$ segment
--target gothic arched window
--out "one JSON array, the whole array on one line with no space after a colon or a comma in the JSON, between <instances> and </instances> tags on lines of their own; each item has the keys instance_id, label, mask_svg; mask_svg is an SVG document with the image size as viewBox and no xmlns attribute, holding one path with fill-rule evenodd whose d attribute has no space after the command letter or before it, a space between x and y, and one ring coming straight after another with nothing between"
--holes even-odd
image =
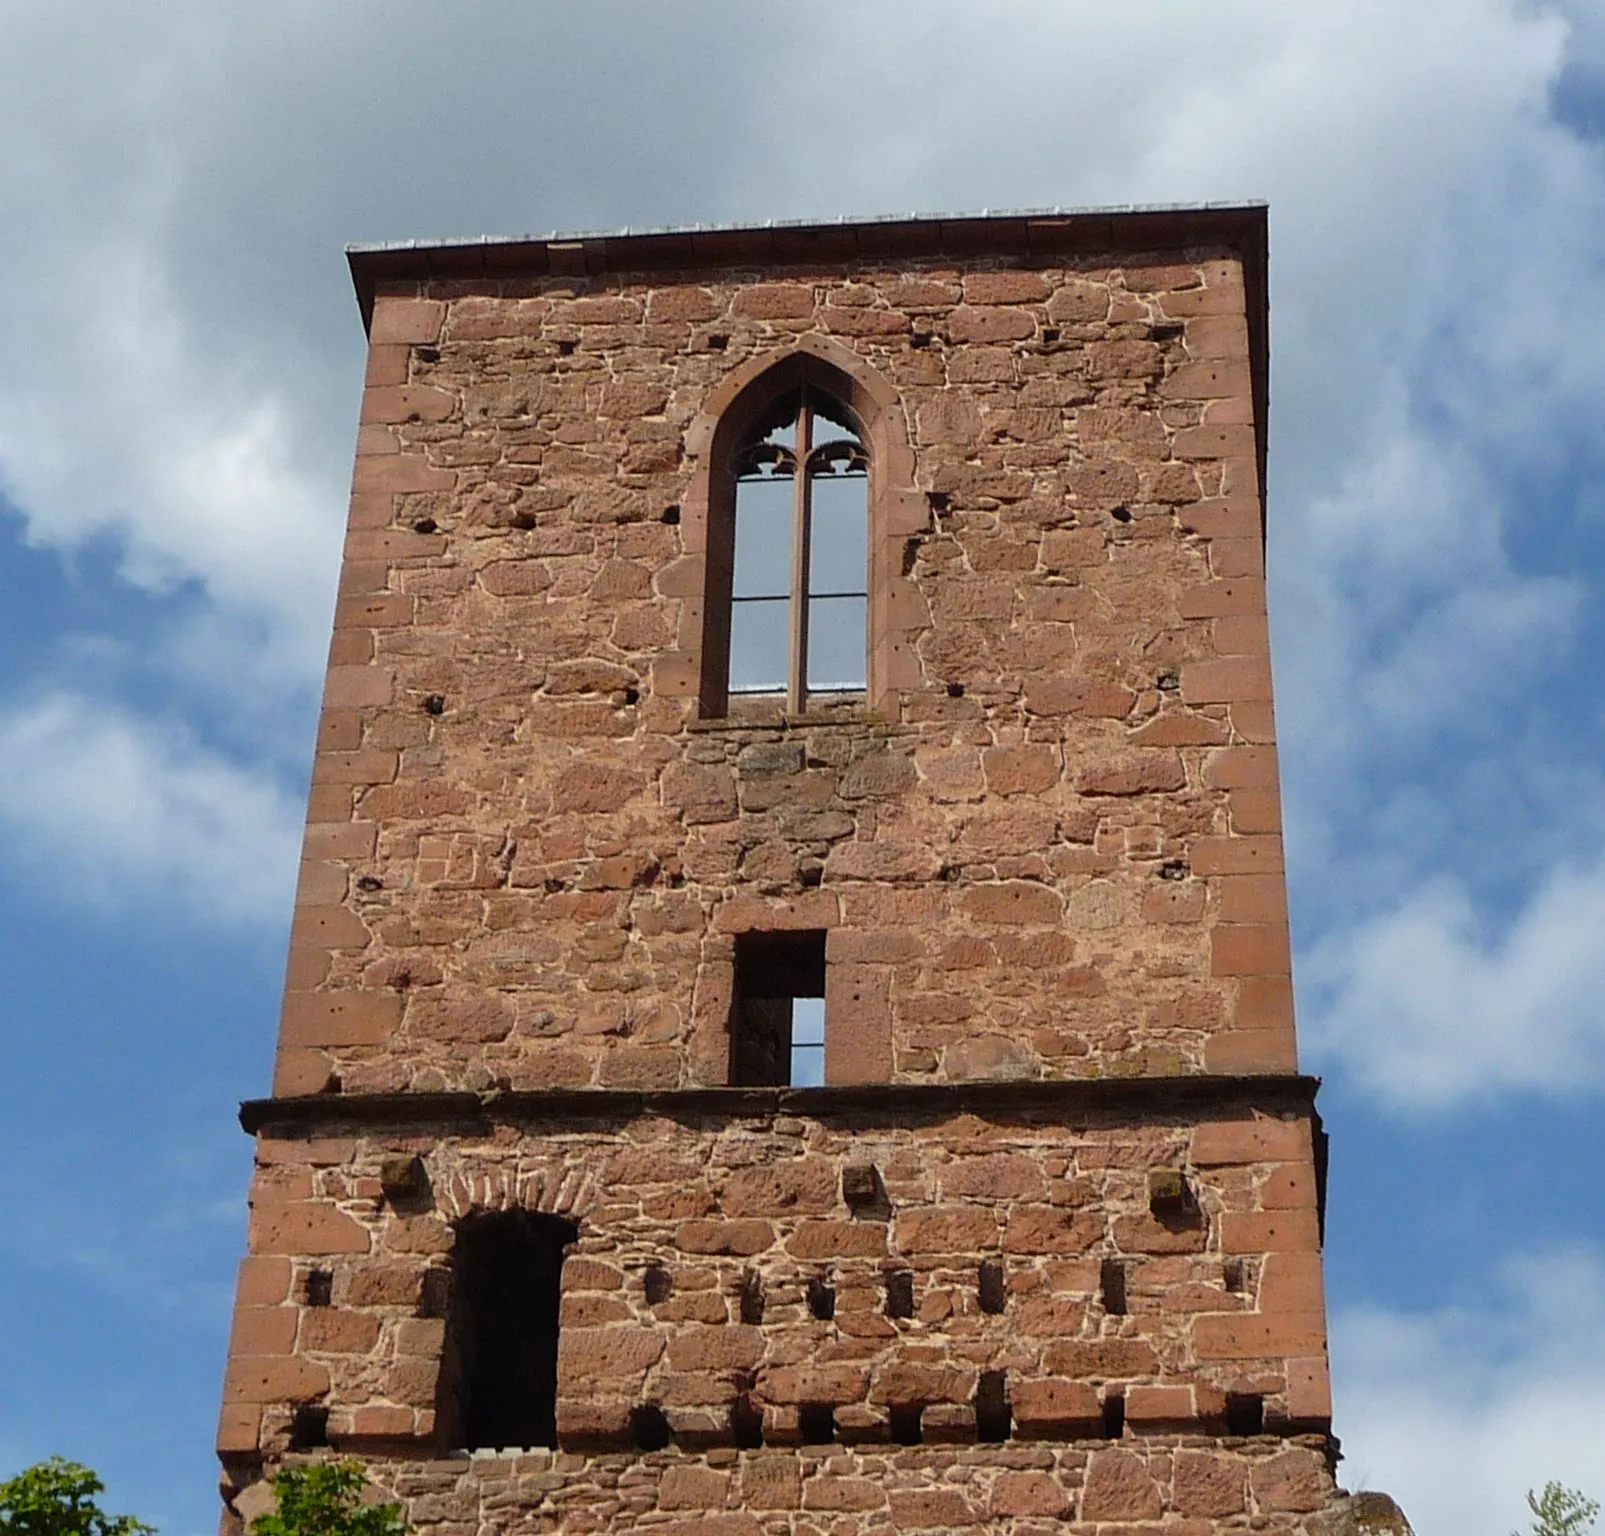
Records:
<instances>
[{"instance_id":1,"label":"gothic arched window","mask_svg":"<svg viewBox=\"0 0 1605 1536\"><path fill-rule=\"evenodd\" d=\"M801 712L811 695L861 693L866 689L868 602L868 453L851 412L826 392L805 383L781 397L751 425L730 461L734 481L733 558L728 659L728 694L784 694L788 711Z\"/></svg>"}]
</instances>

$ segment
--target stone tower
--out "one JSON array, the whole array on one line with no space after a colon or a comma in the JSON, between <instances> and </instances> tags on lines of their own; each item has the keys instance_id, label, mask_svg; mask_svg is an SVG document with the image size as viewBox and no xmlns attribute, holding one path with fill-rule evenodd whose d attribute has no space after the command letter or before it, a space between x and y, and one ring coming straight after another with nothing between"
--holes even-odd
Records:
<instances>
[{"instance_id":1,"label":"stone tower","mask_svg":"<svg viewBox=\"0 0 1605 1536\"><path fill-rule=\"evenodd\" d=\"M1333 1493L1320 1250L1323 1137L1295 1052L1262 562L1267 368L1265 210L1237 207L728 228L360 249L350 259L370 345L344 563L313 778L273 1095L243 1106L258 1154L219 1439L229 1526L258 1507L285 1456L357 1454L422 1532L499 1530L723 1536L942 1530L1324 1530Z\"/></svg>"}]
</instances>

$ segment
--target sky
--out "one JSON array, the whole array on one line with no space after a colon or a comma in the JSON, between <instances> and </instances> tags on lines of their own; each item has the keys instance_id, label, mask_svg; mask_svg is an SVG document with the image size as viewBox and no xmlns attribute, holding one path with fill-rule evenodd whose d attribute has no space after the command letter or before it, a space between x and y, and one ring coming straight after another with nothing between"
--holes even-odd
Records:
<instances>
[{"instance_id":1,"label":"sky","mask_svg":"<svg viewBox=\"0 0 1605 1536\"><path fill-rule=\"evenodd\" d=\"M250 1154L234 1106L267 1090L298 837L354 434L364 341L341 250L355 241L926 211L1266 199L1271 207L1272 381L1269 574L1302 1047L1333 1141L1327 1268L1344 1484L1394 1493L1422 1536L1503 1536L1523 1521L1523 1492L1554 1477L1605 1495L1605 747L1600 660L1605 638L1605 9L1584 0L980 0L514 3L0 0L0 288L8 315L0 365L0 891L0 1477L55 1451L100 1468L112 1503L181 1536L214 1529L212 1437Z\"/></svg>"}]
</instances>

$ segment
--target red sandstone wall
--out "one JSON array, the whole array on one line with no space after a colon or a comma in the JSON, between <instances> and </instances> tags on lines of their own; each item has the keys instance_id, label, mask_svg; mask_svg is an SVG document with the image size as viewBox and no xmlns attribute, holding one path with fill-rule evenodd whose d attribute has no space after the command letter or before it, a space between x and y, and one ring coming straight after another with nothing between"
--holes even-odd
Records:
<instances>
[{"instance_id":1,"label":"red sandstone wall","mask_svg":"<svg viewBox=\"0 0 1605 1536\"><path fill-rule=\"evenodd\" d=\"M801 1451L713 1452L701 1458L664 1455L589 1458L549 1453L461 1462L407 1463L374 1469L383 1488L407 1501L418 1529L430 1536L509 1527L526 1532L609 1532L648 1529L666 1536L849 1536L892 1530L979 1530L993 1536L1090 1536L1094 1531L1206 1536L1232 1531L1334 1536L1355 1529L1332 1521L1332 1483L1319 1442L1283 1444L1166 1437L1127 1447L810 1448Z\"/></svg>"},{"instance_id":2,"label":"red sandstone wall","mask_svg":"<svg viewBox=\"0 0 1605 1536\"><path fill-rule=\"evenodd\" d=\"M724 1081L733 933L759 925L830 929L833 1081L1291 1070L1294 1057L1244 294L1237 261L1204 250L1180 262L984 270L825 267L764 282L737 271L664 280L558 279L378 298L347 549L311 802L275 1091L312 1092L336 1073L348 1091L462 1085L671 1087ZM695 692L709 404L733 375L800 343L846 359L895 403L877 473L901 562L877 597L886 686L872 706L787 727L698 719Z\"/></svg>"},{"instance_id":3,"label":"red sandstone wall","mask_svg":"<svg viewBox=\"0 0 1605 1536\"><path fill-rule=\"evenodd\" d=\"M785 1536L981 1526L999 1533L1321 1531L1332 1488L1327 1394L1311 1117L1223 1083L1221 1104L1075 1113L743 1113L618 1108L620 1123L486 1113L468 1125L339 1126L342 1098L385 1090L681 1089L725 1082L734 935L750 928L826 928L832 1083L1291 1074L1295 1066L1244 277L1231 251L1200 248L1153 259L874 263L398 287L378 293L337 622L316 761L274 1093L327 1095L328 1125L304 1135L272 1121L261 1138L219 1442L233 1495L284 1456L293 1405L324 1403L333 1449L361 1452L430 1536L489 1529ZM876 405L873 685L868 699L789 721L748 701L731 718L709 719L697 703L714 424L741 382L794 349L829 361ZM423 1273L449 1264L456 1217L511 1206L573 1214L581 1235L564 1270L557 1453L424 1459L434 1433L444 1324L419 1312ZM979 1371L1006 1372L1016 1438L971 1444ZM868 1161L885 1177L891 1218L855 1220L842 1198L843 1167ZM429 1166L430 1195L402 1209L381 1195L382 1160L416 1151ZM662 1404L676 1449L618 1455L632 1405ZM1150 1211L1150 1176L1184 1173L1199 1214L1167 1225ZM738 1392L762 1411L766 1450L719 1446ZM838 1446L795 1446L798 1403L833 1402ZM1263 1397L1268 1435L1224 1435L1225 1394ZM926 1403L925 1446L885 1445L891 1406ZM1129 1312L1111 1315L1097 1292L1104 1258L1127 1264ZM976 1261L1006 1265L1006 1310L978 1310ZM914 1271L916 1315L885 1316L884 1274ZM748 1269L764 1280L764 1322L742 1324L736 1297ZM836 1286L836 1318L811 1318L801 1288L820 1275ZM1100 1403L1125 1399L1124 1440L1101 1444ZM646 1303L646 1265L670 1271L669 1298ZM328 1304L308 1304L311 1270L332 1275Z\"/></svg>"},{"instance_id":4,"label":"red sandstone wall","mask_svg":"<svg viewBox=\"0 0 1605 1536\"><path fill-rule=\"evenodd\" d=\"M1029 1439L1097 1438L1102 1398L1120 1394L1133 1432L1221 1425L1227 1392L1263 1395L1269 1427L1320 1426L1330 1417L1309 1122L1235 1108L1220 1120L1151 1115L1127 1126L1104 1114L1073 1125L1048 1117L836 1118L643 1118L603 1129L552 1120L533 1138L508 1125L487 1137L262 1139L227 1392L224 1449L283 1448L290 1401L327 1400L333 1444L432 1434L444 1323L418 1315L423 1271L450 1260L452 1221L472 1210L530 1208L574 1215L582 1233L564 1268L558 1426L564 1446L593 1449L629 1443L631 1407L661 1404L679 1444L728 1443L730 1404L745 1391L764 1415L766 1444L795 1443L799 1402L831 1402L844 1440L887 1440L889 1406L927 1403L926 1439L973 1440L977 1373L1005 1370L1018 1436ZM426 1154L432 1188L427 1210L397 1210L379 1197L381 1159L414 1149ZM890 1219L853 1219L842 1193L843 1167L868 1162L880 1169L892 1207ZM1186 1170L1198 1215L1160 1221L1149 1210L1153 1169ZM1004 1261L1008 1302L1002 1314L983 1314L976 1300L978 1259ZM1099 1298L1100 1261L1127 1260L1127 1315L1111 1315ZM887 1318L883 1276L896 1268L914 1272L915 1316ZM761 1277L766 1303L762 1325L742 1325L737 1298L748 1270ZM835 1286L835 1319L810 1317L802 1289L815 1276ZM314 1265L334 1275L329 1305L306 1305L305 1276ZM644 1298L644 1275L652 1264L667 1268L674 1289L654 1307ZM1225 1275L1231 1261L1242 1271L1235 1291Z\"/></svg>"}]
</instances>

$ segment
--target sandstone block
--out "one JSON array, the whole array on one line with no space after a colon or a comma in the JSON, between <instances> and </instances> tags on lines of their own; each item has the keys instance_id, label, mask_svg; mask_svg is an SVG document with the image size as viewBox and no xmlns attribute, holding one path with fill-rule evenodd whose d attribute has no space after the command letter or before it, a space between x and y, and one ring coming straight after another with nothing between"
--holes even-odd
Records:
<instances>
[{"instance_id":1,"label":"sandstone block","mask_svg":"<svg viewBox=\"0 0 1605 1536\"><path fill-rule=\"evenodd\" d=\"M1159 1488L1141 1457L1126 1450L1099 1450L1091 1456L1081 1499L1080 1518L1085 1521L1138 1521L1159 1519L1163 1511L1163 1501Z\"/></svg>"},{"instance_id":2,"label":"sandstone block","mask_svg":"<svg viewBox=\"0 0 1605 1536\"><path fill-rule=\"evenodd\" d=\"M290 993L285 998L281 1026L281 1043L299 1047L379 1044L389 1039L402 1019L403 999L395 993L365 992Z\"/></svg>"},{"instance_id":3,"label":"sandstone block","mask_svg":"<svg viewBox=\"0 0 1605 1536\"><path fill-rule=\"evenodd\" d=\"M1239 1458L1198 1451L1180 1451L1176 1457L1173 1474L1173 1500L1178 1513L1189 1516L1224 1517L1243 1513L1247 1508L1245 1467Z\"/></svg>"},{"instance_id":4,"label":"sandstone block","mask_svg":"<svg viewBox=\"0 0 1605 1536\"><path fill-rule=\"evenodd\" d=\"M924 1490L894 1491L890 1494L891 1517L895 1527L915 1529L948 1529L968 1527L980 1523L981 1516L959 1490L933 1488Z\"/></svg>"},{"instance_id":5,"label":"sandstone block","mask_svg":"<svg viewBox=\"0 0 1605 1536\"><path fill-rule=\"evenodd\" d=\"M1071 1499L1063 1485L1052 1475L1045 1472L1022 1471L1001 1473L992 1486L989 1509L994 1518L1034 1516L1061 1518L1070 1513Z\"/></svg>"},{"instance_id":6,"label":"sandstone block","mask_svg":"<svg viewBox=\"0 0 1605 1536\"><path fill-rule=\"evenodd\" d=\"M1055 1378L1021 1381L1012 1386L1008 1399L1019 1431L1024 1438L1071 1438L1096 1433L1101 1424L1101 1407L1094 1387L1084 1382Z\"/></svg>"},{"instance_id":7,"label":"sandstone block","mask_svg":"<svg viewBox=\"0 0 1605 1536\"><path fill-rule=\"evenodd\" d=\"M291 1202L253 1207L250 1223L252 1253L271 1255L305 1255L364 1254L371 1250L370 1232L351 1217L332 1205L320 1202Z\"/></svg>"},{"instance_id":8,"label":"sandstone block","mask_svg":"<svg viewBox=\"0 0 1605 1536\"><path fill-rule=\"evenodd\" d=\"M439 339L446 312L445 303L433 300L404 298L386 295L376 299L369 329L369 343L374 346L401 343L430 343Z\"/></svg>"},{"instance_id":9,"label":"sandstone block","mask_svg":"<svg viewBox=\"0 0 1605 1536\"><path fill-rule=\"evenodd\" d=\"M897 1247L906 1254L967 1254L996 1248L998 1241L998 1222L990 1210L962 1206L911 1211L898 1216L896 1223Z\"/></svg>"},{"instance_id":10,"label":"sandstone block","mask_svg":"<svg viewBox=\"0 0 1605 1536\"><path fill-rule=\"evenodd\" d=\"M666 1469L658 1493L658 1504L661 1509L724 1509L730 1489L731 1477L730 1473L694 1466L672 1466Z\"/></svg>"},{"instance_id":11,"label":"sandstone block","mask_svg":"<svg viewBox=\"0 0 1605 1536\"><path fill-rule=\"evenodd\" d=\"M1288 1449L1272 1457L1254 1462L1250 1474L1255 1503L1263 1511L1313 1512L1323 1507L1332 1496L1332 1480L1323 1460L1315 1451L1301 1447Z\"/></svg>"}]
</instances>

